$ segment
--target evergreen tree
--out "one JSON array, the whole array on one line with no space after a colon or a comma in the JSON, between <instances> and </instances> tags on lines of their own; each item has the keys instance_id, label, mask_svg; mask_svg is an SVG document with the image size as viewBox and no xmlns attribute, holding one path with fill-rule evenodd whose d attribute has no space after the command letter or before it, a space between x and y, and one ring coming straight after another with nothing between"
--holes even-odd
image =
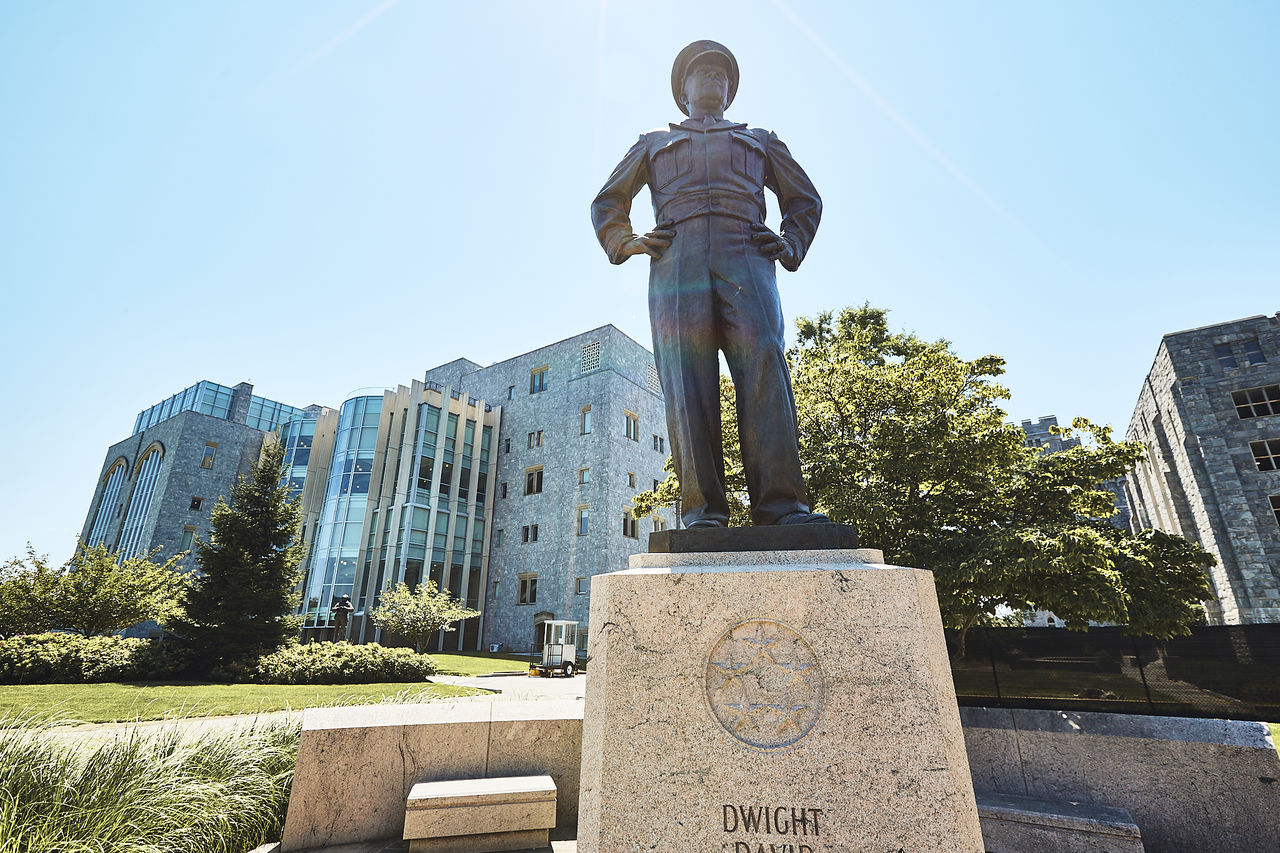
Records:
<instances>
[{"instance_id":1,"label":"evergreen tree","mask_svg":"<svg viewBox=\"0 0 1280 853\"><path fill-rule=\"evenodd\" d=\"M221 499L212 511L210 540L197 540L196 547L202 575L194 579L186 596L184 617L175 621L173 628L193 655L193 669L202 675L220 667L250 664L260 655L272 652L296 638L302 621L295 614L298 601L297 587L302 549L298 539L299 509L281 478L283 448L276 444L265 450L259 465L233 487L230 505Z\"/></svg>"}]
</instances>

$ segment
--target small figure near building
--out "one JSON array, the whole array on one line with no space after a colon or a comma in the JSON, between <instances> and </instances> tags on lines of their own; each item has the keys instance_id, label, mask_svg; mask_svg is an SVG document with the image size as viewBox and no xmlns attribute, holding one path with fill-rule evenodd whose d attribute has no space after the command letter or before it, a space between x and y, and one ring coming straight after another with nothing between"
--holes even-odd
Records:
<instances>
[{"instance_id":1,"label":"small figure near building","mask_svg":"<svg viewBox=\"0 0 1280 853\"><path fill-rule=\"evenodd\" d=\"M331 607L331 614L333 618L333 641L337 642L346 639L347 628L350 614L354 611L354 607L350 600L350 596L345 594Z\"/></svg>"}]
</instances>

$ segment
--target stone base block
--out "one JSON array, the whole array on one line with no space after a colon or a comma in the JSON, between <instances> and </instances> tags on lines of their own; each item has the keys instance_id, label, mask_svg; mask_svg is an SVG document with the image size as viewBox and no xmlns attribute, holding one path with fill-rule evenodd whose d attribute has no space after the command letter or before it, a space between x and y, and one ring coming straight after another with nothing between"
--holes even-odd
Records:
<instances>
[{"instance_id":1,"label":"stone base block","mask_svg":"<svg viewBox=\"0 0 1280 853\"><path fill-rule=\"evenodd\" d=\"M495 853L499 851L534 850L550 847L549 830L542 829L435 838L411 840L408 853Z\"/></svg>"},{"instance_id":2,"label":"stone base block","mask_svg":"<svg viewBox=\"0 0 1280 853\"><path fill-rule=\"evenodd\" d=\"M1145 853L1140 830L1126 810L1109 806L1071 802L1052 802L1019 797L986 794L978 796L977 802L986 853L1023 853L1034 850L1053 851L1057 853Z\"/></svg>"},{"instance_id":3,"label":"stone base block","mask_svg":"<svg viewBox=\"0 0 1280 853\"><path fill-rule=\"evenodd\" d=\"M720 851L724 853L862 851L926 853L982 853L982 840L932 576L926 571L882 565L880 552L865 550L644 554L631 557L631 570L593 578L590 616L592 672L587 684L578 832L579 853Z\"/></svg>"},{"instance_id":4,"label":"stone base block","mask_svg":"<svg viewBox=\"0 0 1280 853\"><path fill-rule=\"evenodd\" d=\"M407 798L403 837L412 841L411 850L486 851L518 850L547 845L549 829L556 825L556 787L550 776L534 776L426 782L415 785ZM540 843L528 843L531 839Z\"/></svg>"}]
</instances>

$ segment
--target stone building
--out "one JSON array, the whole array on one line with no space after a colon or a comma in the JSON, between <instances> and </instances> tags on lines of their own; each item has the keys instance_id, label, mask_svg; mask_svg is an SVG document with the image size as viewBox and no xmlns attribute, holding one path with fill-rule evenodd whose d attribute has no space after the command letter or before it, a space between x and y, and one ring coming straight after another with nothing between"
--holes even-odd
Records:
<instances>
[{"instance_id":1,"label":"stone building","mask_svg":"<svg viewBox=\"0 0 1280 853\"><path fill-rule=\"evenodd\" d=\"M1242 624L1280 621L1280 316L1257 316L1165 335L1143 386L1127 434L1144 443L1150 456L1128 477L1127 490L1135 529L1152 527L1181 535L1199 544L1218 558L1218 565L1209 572L1216 598L1205 606L1213 624Z\"/></svg>"},{"instance_id":2,"label":"stone building","mask_svg":"<svg viewBox=\"0 0 1280 853\"><path fill-rule=\"evenodd\" d=\"M165 554L188 549L196 536L207 537L209 510L259 458L264 442L274 433L285 449L283 474L302 507L304 638L329 639L331 606L344 593L356 604L348 635L355 642L381 638L366 616L387 584L431 579L483 615L436 639L435 648L474 649L494 645L526 651L547 619L572 619L587 624L591 576L626 568L628 556L646 550L648 533L675 522L672 508L646 520L633 518L631 497L663 480L667 450L665 408L652 354L610 324L485 367L463 358L448 362L403 386L355 391L336 409L315 406L299 409L253 396L247 383L230 388L204 381L140 414L134 436L110 448L84 527L83 539L136 554L162 545Z\"/></svg>"},{"instance_id":3,"label":"stone building","mask_svg":"<svg viewBox=\"0 0 1280 853\"><path fill-rule=\"evenodd\" d=\"M486 367L462 358L428 370L422 379L394 389L357 392L342 404L332 427L317 419L309 452L313 468L297 481L307 522L304 592L305 635L328 637L332 601L347 593L355 605L349 637L367 642L380 636L365 616L387 584L431 579L484 615L436 639L435 648L474 649L492 645L524 651L534 643L542 621L568 618L586 625L591 576L626 568L628 556L646 549L648 533L672 522L670 509L655 519L635 520L630 497L665 477L665 409L651 353L612 326L605 326ZM287 453L292 453L291 429L281 432Z\"/></svg>"},{"instance_id":4,"label":"stone building","mask_svg":"<svg viewBox=\"0 0 1280 853\"><path fill-rule=\"evenodd\" d=\"M109 447L79 539L87 545L104 544L128 557L146 554L159 547L161 560L191 549L194 538L208 536L210 512L219 497L228 496L238 476L250 470L258 461L264 440L289 418L301 414L303 410L251 394L254 386L244 382L232 387L203 380L138 414L132 436Z\"/></svg>"}]
</instances>

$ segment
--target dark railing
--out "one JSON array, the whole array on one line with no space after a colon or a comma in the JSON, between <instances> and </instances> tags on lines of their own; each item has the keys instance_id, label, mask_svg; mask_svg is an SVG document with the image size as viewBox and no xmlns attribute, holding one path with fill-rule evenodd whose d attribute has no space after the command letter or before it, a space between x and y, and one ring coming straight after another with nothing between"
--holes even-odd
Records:
<instances>
[{"instance_id":1,"label":"dark railing","mask_svg":"<svg viewBox=\"0 0 1280 853\"><path fill-rule=\"evenodd\" d=\"M1120 628L1092 628L1085 633L1052 628L974 628L967 634L965 659L956 660L956 635L948 630L947 636L958 702L963 706L1035 708L1280 722L1280 624L1199 627L1189 636L1163 641L1126 635Z\"/></svg>"}]
</instances>

